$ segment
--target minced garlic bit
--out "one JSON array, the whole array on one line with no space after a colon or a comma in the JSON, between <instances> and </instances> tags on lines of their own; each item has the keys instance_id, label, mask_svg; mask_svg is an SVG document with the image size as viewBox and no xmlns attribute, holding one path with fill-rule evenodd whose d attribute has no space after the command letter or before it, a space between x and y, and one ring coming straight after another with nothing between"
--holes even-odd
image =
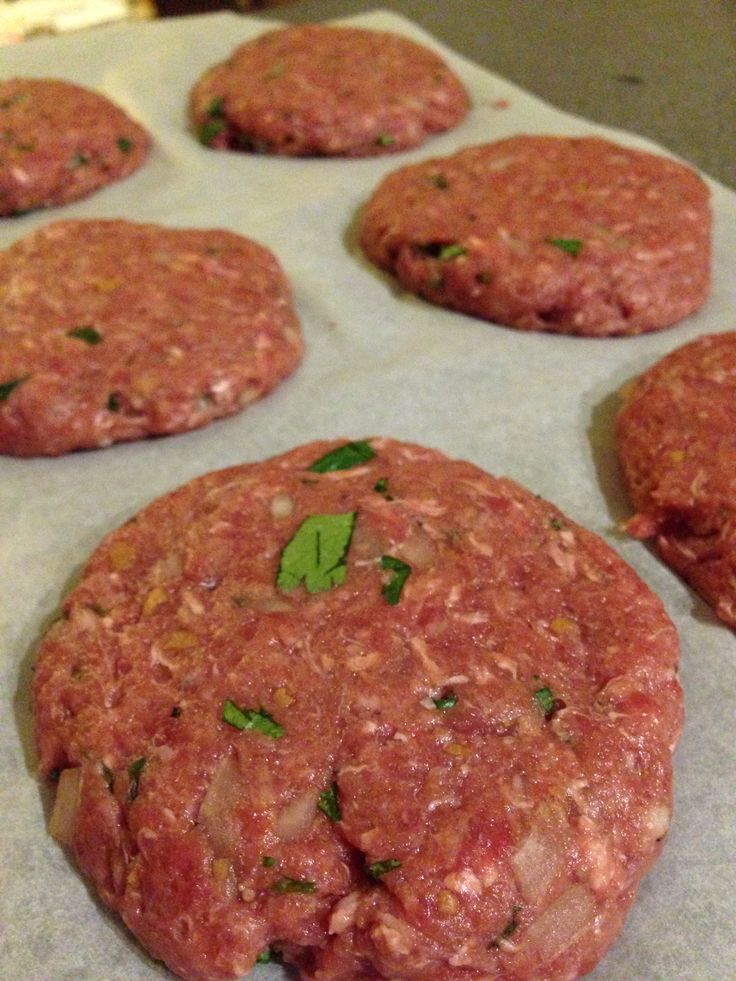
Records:
<instances>
[{"instance_id":1,"label":"minced garlic bit","mask_svg":"<svg viewBox=\"0 0 736 981\"><path fill-rule=\"evenodd\" d=\"M285 687L280 687L274 691L272 697L274 705L278 708L287 708L295 702L295 696Z\"/></svg>"},{"instance_id":2,"label":"minced garlic bit","mask_svg":"<svg viewBox=\"0 0 736 981\"><path fill-rule=\"evenodd\" d=\"M164 642L164 646L168 649L177 650L181 650L190 648L196 646L198 642L198 637L193 633L186 631L174 631L168 636Z\"/></svg>"},{"instance_id":3,"label":"minced garlic bit","mask_svg":"<svg viewBox=\"0 0 736 981\"><path fill-rule=\"evenodd\" d=\"M440 917L446 918L454 915L459 911L460 903L454 893L447 889L443 889L438 893L437 900L437 911Z\"/></svg>"},{"instance_id":4,"label":"minced garlic bit","mask_svg":"<svg viewBox=\"0 0 736 981\"><path fill-rule=\"evenodd\" d=\"M159 587L155 587L148 594L144 602L142 611L144 615L149 615L158 607L168 599L167 594L163 588Z\"/></svg>"}]
</instances>

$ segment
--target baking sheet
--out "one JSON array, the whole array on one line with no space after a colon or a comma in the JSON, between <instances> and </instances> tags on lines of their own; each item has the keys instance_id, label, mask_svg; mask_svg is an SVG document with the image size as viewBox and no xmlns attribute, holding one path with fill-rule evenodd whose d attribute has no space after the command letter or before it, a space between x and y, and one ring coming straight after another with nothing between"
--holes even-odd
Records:
<instances>
[{"instance_id":1,"label":"baking sheet","mask_svg":"<svg viewBox=\"0 0 736 981\"><path fill-rule=\"evenodd\" d=\"M475 106L463 125L408 153L365 161L293 160L215 153L198 145L186 131L185 108L189 87L204 69L227 55L234 45L274 26L270 21L220 14L100 28L87 33L0 49L2 75L57 76L95 87L119 102L152 131L156 145L149 163L131 178L76 204L0 222L0 248L53 219L117 217L181 226L226 227L268 245L279 257L292 282L308 348L303 366L272 395L238 415L193 433L46 460L0 460L0 977L30 981L148 981L172 976L151 960L89 891L67 858L45 832L51 795L35 781L29 698L34 646L67 587L99 539L156 496L208 470L269 456L315 438L381 434L421 442L517 480L559 505L570 517L603 536L663 599L680 632L687 721L676 759L676 812L663 856L644 882L620 940L591 977L597 981L726 981L736 978L736 769L736 637L643 546L616 533L616 523L629 513L610 443L618 387L667 352L698 335L736 327L736 194L711 181L716 220L713 294L703 311L674 328L644 337L596 340L517 332L436 308L401 292L362 258L354 243L355 213L382 176L399 165L520 132L605 135L632 146L663 151L645 140L565 115L449 51L402 17L376 10L350 22L407 34L439 49L467 84ZM281 967L256 967L252 977L267 981L286 977Z\"/></svg>"}]
</instances>

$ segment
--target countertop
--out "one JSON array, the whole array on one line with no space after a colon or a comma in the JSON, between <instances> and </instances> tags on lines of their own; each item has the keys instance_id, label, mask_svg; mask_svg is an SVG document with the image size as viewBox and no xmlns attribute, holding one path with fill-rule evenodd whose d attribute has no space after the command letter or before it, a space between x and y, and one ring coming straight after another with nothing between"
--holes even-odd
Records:
<instances>
[{"instance_id":1,"label":"countertop","mask_svg":"<svg viewBox=\"0 0 736 981\"><path fill-rule=\"evenodd\" d=\"M269 7L257 2L246 14L268 19L298 22L336 18L380 8L404 15L461 54L566 111L606 125L634 132L660 143L726 185L736 188L736 3L728 0L479 0L298 0ZM162 0L158 8L166 15L237 8L237 0Z\"/></svg>"}]
</instances>

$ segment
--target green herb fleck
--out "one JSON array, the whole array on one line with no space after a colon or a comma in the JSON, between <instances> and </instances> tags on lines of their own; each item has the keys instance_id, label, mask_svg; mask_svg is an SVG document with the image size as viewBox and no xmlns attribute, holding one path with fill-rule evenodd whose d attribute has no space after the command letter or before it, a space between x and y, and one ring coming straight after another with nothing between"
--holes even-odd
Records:
<instances>
[{"instance_id":1,"label":"green herb fleck","mask_svg":"<svg viewBox=\"0 0 736 981\"><path fill-rule=\"evenodd\" d=\"M449 188L449 182L444 174L438 173L430 177L430 180L433 185L439 189L445 190Z\"/></svg>"},{"instance_id":2,"label":"green herb fleck","mask_svg":"<svg viewBox=\"0 0 736 981\"><path fill-rule=\"evenodd\" d=\"M117 146L121 152L127 154L132 150L133 146L133 141L126 137L119 137L117 140Z\"/></svg>"},{"instance_id":3,"label":"green herb fleck","mask_svg":"<svg viewBox=\"0 0 736 981\"><path fill-rule=\"evenodd\" d=\"M576 258L583 246L582 240L561 238L548 238L544 241L566 252Z\"/></svg>"},{"instance_id":4,"label":"green herb fleck","mask_svg":"<svg viewBox=\"0 0 736 981\"><path fill-rule=\"evenodd\" d=\"M375 483L373 489L378 493L383 495L387 495L388 485L388 477L382 477Z\"/></svg>"},{"instance_id":5,"label":"green herb fleck","mask_svg":"<svg viewBox=\"0 0 736 981\"><path fill-rule=\"evenodd\" d=\"M316 886L315 882L308 880L299 880L283 876L271 886L271 891L277 893L283 894L287 893L306 894L314 893L316 890Z\"/></svg>"},{"instance_id":6,"label":"green herb fleck","mask_svg":"<svg viewBox=\"0 0 736 981\"><path fill-rule=\"evenodd\" d=\"M30 378L30 375L25 375L0 384L0 402L6 401L14 389Z\"/></svg>"},{"instance_id":7,"label":"green herb fleck","mask_svg":"<svg viewBox=\"0 0 736 981\"><path fill-rule=\"evenodd\" d=\"M264 75L263 79L267 81L282 77L286 71L286 64L282 62L274 64Z\"/></svg>"},{"instance_id":8,"label":"green herb fleck","mask_svg":"<svg viewBox=\"0 0 736 981\"><path fill-rule=\"evenodd\" d=\"M91 159L89 155L83 151L77 151L71 158L67 167L72 170L89 164Z\"/></svg>"},{"instance_id":9,"label":"green herb fleck","mask_svg":"<svg viewBox=\"0 0 736 981\"><path fill-rule=\"evenodd\" d=\"M488 943L488 949L496 948L500 946L500 941L507 939L515 933L519 926L519 913L523 910L521 906L515 905L512 909L511 917L509 921L498 936Z\"/></svg>"},{"instance_id":10,"label":"green herb fleck","mask_svg":"<svg viewBox=\"0 0 736 981\"><path fill-rule=\"evenodd\" d=\"M543 687L534 692L534 698L538 707L543 713L546 719L550 719L556 712L565 707L565 702L561 699L555 696L549 687Z\"/></svg>"},{"instance_id":11,"label":"green herb fleck","mask_svg":"<svg viewBox=\"0 0 736 981\"><path fill-rule=\"evenodd\" d=\"M121 407L118 395L115 393L111 393L108 397L107 403L107 407L108 411L113 412L119 412Z\"/></svg>"},{"instance_id":12,"label":"green herb fleck","mask_svg":"<svg viewBox=\"0 0 736 981\"><path fill-rule=\"evenodd\" d=\"M132 763L128 769L128 774L130 781L128 793L128 799L131 801L135 800L138 795L140 777L146 763L146 757L141 757Z\"/></svg>"},{"instance_id":13,"label":"green herb fleck","mask_svg":"<svg viewBox=\"0 0 736 981\"><path fill-rule=\"evenodd\" d=\"M261 952L256 958L255 964L266 964L272 962L272 953L269 947L267 949Z\"/></svg>"},{"instance_id":14,"label":"green herb fleck","mask_svg":"<svg viewBox=\"0 0 736 981\"><path fill-rule=\"evenodd\" d=\"M285 733L284 728L274 720L270 714L263 708L257 711L252 709L240 709L231 699L226 699L224 703L221 718L225 722L240 730L254 729L262 734L274 739L281 738Z\"/></svg>"},{"instance_id":15,"label":"green herb fleck","mask_svg":"<svg viewBox=\"0 0 736 981\"><path fill-rule=\"evenodd\" d=\"M337 785L334 781L328 789L320 793L318 805L318 809L328 817L332 822L339 822L341 819L341 812L338 797L338 792Z\"/></svg>"},{"instance_id":16,"label":"green herb fleck","mask_svg":"<svg viewBox=\"0 0 736 981\"><path fill-rule=\"evenodd\" d=\"M395 142L395 137L389 133L382 133L378 135L375 141L376 145L386 147L393 145Z\"/></svg>"},{"instance_id":17,"label":"green herb fleck","mask_svg":"<svg viewBox=\"0 0 736 981\"><path fill-rule=\"evenodd\" d=\"M199 142L206 146L210 146L215 138L225 130L226 126L225 120L220 118L210 118L197 127L196 134Z\"/></svg>"},{"instance_id":18,"label":"green herb fleck","mask_svg":"<svg viewBox=\"0 0 736 981\"><path fill-rule=\"evenodd\" d=\"M179 718L182 714L182 710L180 706L174 706L171 711L170 715L174 718Z\"/></svg>"},{"instance_id":19,"label":"green herb fleck","mask_svg":"<svg viewBox=\"0 0 736 981\"><path fill-rule=\"evenodd\" d=\"M206 110L207 115L212 118L223 117L224 101L224 97L216 97L211 101Z\"/></svg>"},{"instance_id":20,"label":"green herb fleck","mask_svg":"<svg viewBox=\"0 0 736 981\"><path fill-rule=\"evenodd\" d=\"M458 699L456 694L449 690L446 694L436 699L432 699L437 709L441 711L446 711L454 707L457 703Z\"/></svg>"},{"instance_id":21,"label":"green herb fleck","mask_svg":"<svg viewBox=\"0 0 736 981\"><path fill-rule=\"evenodd\" d=\"M275 857L268 855L263 855L262 858L262 866L268 868L274 867L278 861Z\"/></svg>"},{"instance_id":22,"label":"green herb fleck","mask_svg":"<svg viewBox=\"0 0 736 981\"><path fill-rule=\"evenodd\" d=\"M367 462L375 457L375 453L367 441L353 441L342 445L327 453L311 464L308 468L311 472L323 473L349 469Z\"/></svg>"},{"instance_id":23,"label":"green herb fleck","mask_svg":"<svg viewBox=\"0 0 736 981\"><path fill-rule=\"evenodd\" d=\"M390 581L384 584L382 588L382 594L390 605L394 605L398 604L403 587L406 580L412 571L411 566L397 558L389 555L385 555L381 557L380 563L382 568L392 571L394 575Z\"/></svg>"},{"instance_id":24,"label":"green herb fleck","mask_svg":"<svg viewBox=\"0 0 736 981\"><path fill-rule=\"evenodd\" d=\"M559 531L564 527L562 521L556 517L552 517L549 522L550 527L554 530Z\"/></svg>"},{"instance_id":25,"label":"green herb fleck","mask_svg":"<svg viewBox=\"0 0 736 981\"><path fill-rule=\"evenodd\" d=\"M341 514L311 515L299 527L282 552L276 582L280 589L288 591L296 587L303 579L307 590L311 593L327 590L344 582L347 572L346 557L356 518L355 511Z\"/></svg>"},{"instance_id":26,"label":"green herb fleck","mask_svg":"<svg viewBox=\"0 0 736 981\"><path fill-rule=\"evenodd\" d=\"M103 339L102 335L94 328L90 326L82 326L67 332L67 336L81 340L90 345L95 345L101 342Z\"/></svg>"},{"instance_id":27,"label":"green herb fleck","mask_svg":"<svg viewBox=\"0 0 736 981\"><path fill-rule=\"evenodd\" d=\"M467 247L461 243L430 242L416 246L420 254L430 258L435 258L442 262L450 261L463 255L467 254Z\"/></svg>"},{"instance_id":28,"label":"green herb fleck","mask_svg":"<svg viewBox=\"0 0 736 981\"><path fill-rule=\"evenodd\" d=\"M370 875L375 879L379 879L388 872L400 868L402 863L398 860L394 859L387 859L369 864L367 868Z\"/></svg>"}]
</instances>

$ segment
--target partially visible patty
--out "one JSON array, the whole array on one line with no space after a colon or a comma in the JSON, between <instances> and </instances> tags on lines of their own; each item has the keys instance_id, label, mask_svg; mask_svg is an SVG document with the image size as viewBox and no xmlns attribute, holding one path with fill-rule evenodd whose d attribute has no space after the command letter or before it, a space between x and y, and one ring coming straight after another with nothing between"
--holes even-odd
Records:
<instances>
[{"instance_id":1,"label":"partially visible patty","mask_svg":"<svg viewBox=\"0 0 736 981\"><path fill-rule=\"evenodd\" d=\"M626 400L617 420L617 447L631 500L637 513L626 525L635 537L651 538L660 556L701 594L725 623L736 629L736 331L701 337L675 350L648 369L626 393Z\"/></svg>"},{"instance_id":2,"label":"partially visible patty","mask_svg":"<svg viewBox=\"0 0 736 981\"><path fill-rule=\"evenodd\" d=\"M308 981L570 981L591 970L618 933L642 877L658 855L671 817L672 753L683 721L676 632L657 597L604 542L516 483L421 446L378 438L310 443L271 459L208 474L159 499L100 543L41 645L33 681L40 772L60 778L51 831L70 848L83 873L151 953L190 981L241 977L270 944Z\"/></svg>"},{"instance_id":3,"label":"partially visible patty","mask_svg":"<svg viewBox=\"0 0 736 981\"><path fill-rule=\"evenodd\" d=\"M637 334L669 326L701 307L709 291L711 219L706 185L695 172L670 159L620 146L599 138L519 136L463 150L450 157L407 166L387 176L372 195L361 217L360 242L371 261L393 273L404 287L434 303L515 328L594 336Z\"/></svg>"},{"instance_id":4,"label":"partially visible patty","mask_svg":"<svg viewBox=\"0 0 736 981\"><path fill-rule=\"evenodd\" d=\"M104 95L61 80L30 78L14 78L0 82L0 216L61 204L83 197L102 187L127 176L141 166L149 152L150 138L146 130Z\"/></svg>"},{"instance_id":5,"label":"partially visible patty","mask_svg":"<svg viewBox=\"0 0 736 981\"><path fill-rule=\"evenodd\" d=\"M190 430L237 411L267 392L294 370L302 355L302 333L292 305L290 287L276 258L265 248L227 230L173 229L118 220L58 221L31 233L0 254L0 452L21 456L55 455L79 448L99 447L118 441Z\"/></svg>"},{"instance_id":6,"label":"partially visible patty","mask_svg":"<svg viewBox=\"0 0 736 981\"><path fill-rule=\"evenodd\" d=\"M406 38L389 33L364 29L311 24L272 30L238 47L228 60L209 69L193 88L190 103L191 122L200 141L215 149L245 150L294 156L321 155L360 157L395 152L421 143L429 135L455 126L466 114L470 102L462 84L436 53Z\"/></svg>"}]
</instances>

